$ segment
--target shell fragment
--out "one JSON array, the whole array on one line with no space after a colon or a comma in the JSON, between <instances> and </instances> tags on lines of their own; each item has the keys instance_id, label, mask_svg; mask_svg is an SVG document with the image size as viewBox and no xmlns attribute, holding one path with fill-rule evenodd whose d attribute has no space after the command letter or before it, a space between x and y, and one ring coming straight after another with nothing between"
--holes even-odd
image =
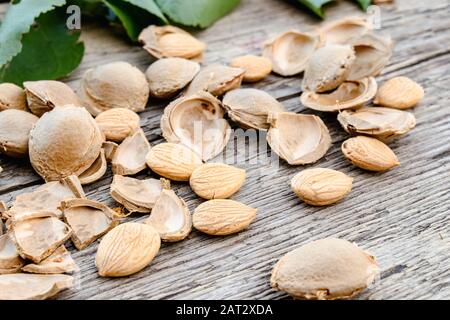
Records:
<instances>
[{"instance_id":1,"label":"shell fragment","mask_svg":"<svg viewBox=\"0 0 450 320\"><path fill-rule=\"evenodd\" d=\"M86 199L70 199L62 202L61 207L63 211L64 220L65 220L72 230L72 240L78 250L82 250L113 228L119 223L115 218L114 212L104 204L94 201Z\"/></svg>"},{"instance_id":2,"label":"shell fragment","mask_svg":"<svg viewBox=\"0 0 450 320\"><path fill-rule=\"evenodd\" d=\"M182 240L188 236L192 227L192 218L186 203L171 190L163 189L153 208L150 217L145 222L145 223L152 226L159 234L163 241L173 242Z\"/></svg>"},{"instance_id":3,"label":"shell fragment","mask_svg":"<svg viewBox=\"0 0 450 320\"><path fill-rule=\"evenodd\" d=\"M314 163L324 156L331 145L331 138L327 128L321 119L317 116L291 113L286 112L268 116L271 125L266 138L273 151L277 153L282 158L292 165L300 165Z\"/></svg>"},{"instance_id":4,"label":"shell fragment","mask_svg":"<svg viewBox=\"0 0 450 320\"><path fill-rule=\"evenodd\" d=\"M231 129L228 123L224 118L224 111L219 100L207 92L199 92L191 96L182 97L174 101L167 106L161 119L161 127L163 135L168 142L175 143L180 143L190 148L199 155L206 161L213 158L222 152L230 138L230 134Z\"/></svg>"},{"instance_id":5,"label":"shell fragment","mask_svg":"<svg viewBox=\"0 0 450 320\"><path fill-rule=\"evenodd\" d=\"M371 77L356 81L348 81L344 82L335 90L329 93L317 93L310 91L305 91L301 96L301 100L302 104L311 109L326 112L333 112L341 110L360 107L370 101L375 96L377 89L377 84L374 78Z\"/></svg>"},{"instance_id":6,"label":"shell fragment","mask_svg":"<svg viewBox=\"0 0 450 320\"><path fill-rule=\"evenodd\" d=\"M144 212L142 213L150 212L157 200L160 196L163 188L169 188L170 182L164 179L159 180L150 178L151 179L139 180L134 178L117 175L115 175L112 182L110 191L111 195L115 200L123 205L131 212Z\"/></svg>"}]
</instances>

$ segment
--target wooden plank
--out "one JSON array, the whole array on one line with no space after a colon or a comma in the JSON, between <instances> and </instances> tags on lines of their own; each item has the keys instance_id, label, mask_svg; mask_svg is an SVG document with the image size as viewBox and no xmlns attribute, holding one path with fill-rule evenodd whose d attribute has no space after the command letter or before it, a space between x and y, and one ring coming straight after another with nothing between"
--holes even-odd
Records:
<instances>
[{"instance_id":1,"label":"wooden plank","mask_svg":"<svg viewBox=\"0 0 450 320\"><path fill-rule=\"evenodd\" d=\"M333 139L333 146L324 158L311 167L326 167L340 170L354 177L354 189L346 200L331 207L314 208L301 203L290 190L288 182L302 167L292 167L281 161L279 167L248 163L258 155L254 143L246 146L252 150L249 157L241 149L237 156L237 165L247 170L247 180L244 188L232 198L258 208L257 219L248 230L233 236L217 238L205 236L195 231L184 242L163 245L159 254L151 265L138 274L123 279L102 279L97 276L94 261L97 243L80 252L71 247L75 259L81 268L79 287L59 295L65 299L261 299L284 298L284 294L272 290L269 285L270 272L273 265L283 254L300 245L319 238L335 236L354 241L377 256L382 270L381 278L374 287L359 295L360 299L449 299L450 295L449 279L450 275L450 223L449 168L450 112L448 108L450 79L450 54L448 46L450 38L449 2L444 0L428 2L403 0L381 8L382 32L390 33L397 45L390 64L379 78L380 82L395 75L407 75L422 84L427 92L424 101L414 109L418 124L412 133L390 143L402 163L397 169L381 174L372 174L355 168L344 159L340 151L340 143L348 137L339 126L334 115L317 113L305 109L299 102L301 77L281 78L274 75L253 86L266 90L280 100L290 111L319 114L328 126ZM280 0L243 0L239 8L207 30L198 32L197 36L208 44L204 64L216 62L227 63L234 57L243 54L260 52L262 42L274 34L290 28L312 31L320 22ZM82 31L87 46L86 55L81 66L65 81L75 88L86 69L109 61L126 60L144 70L152 61L145 52L111 33L109 29L87 24ZM10 203L17 194L34 188L42 182L27 165L2 158L0 164L5 170L0 176L0 199ZM149 106L141 115L142 125L149 141L154 145L162 141L159 123L165 102L150 101ZM116 206L109 195L110 171L102 180L86 188L89 197ZM328 20L361 13L353 3L340 2L327 8ZM192 210L201 202L185 184L175 183L174 188ZM149 171L138 177L152 176ZM0 5L0 15L7 7ZM129 219L142 219L146 216L137 216Z\"/></svg>"}]
</instances>

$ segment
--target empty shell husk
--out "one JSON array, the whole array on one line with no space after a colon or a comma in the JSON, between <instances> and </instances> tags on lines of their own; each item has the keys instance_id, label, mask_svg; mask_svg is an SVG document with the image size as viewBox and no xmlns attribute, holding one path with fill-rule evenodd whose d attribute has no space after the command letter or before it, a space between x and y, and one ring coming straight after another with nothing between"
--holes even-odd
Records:
<instances>
[{"instance_id":1,"label":"empty shell husk","mask_svg":"<svg viewBox=\"0 0 450 320\"><path fill-rule=\"evenodd\" d=\"M352 65L346 79L351 81L373 76L377 76L388 63L392 54L393 44L391 40L371 33L367 33L359 37L356 37L349 40L348 44L352 46L355 52L356 58Z\"/></svg>"},{"instance_id":2,"label":"empty shell husk","mask_svg":"<svg viewBox=\"0 0 450 320\"><path fill-rule=\"evenodd\" d=\"M7 217L6 213L8 209L8 208L5 202L1 201L0 202L0 236L3 235L3 226L4 226L2 218L3 219L8 219L8 215Z\"/></svg>"},{"instance_id":3,"label":"empty shell husk","mask_svg":"<svg viewBox=\"0 0 450 320\"><path fill-rule=\"evenodd\" d=\"M327 128L321 119L314 115L306 115L287 112L269 115L268 121L272 124L267 134L267 140L273 151L277 153L282 158L292 165L300 165L314 163L324 156L331 145L331 138Z\"/></svg>"},{"instance_id":4,"label":"empty shell husk","mask_svg":"<svg viewBox=\"0 0 450 320\"><path fill-rule=\"evenodd\" d=\"M103 149L105 153L105 157L107 162L111 162L112 160L113 159L118 147L118 144L114 142L109 141L105 141L102 145L102 149Z\"/></svg>"},{"instance_id":5,"label":"empty shell husk","mask_svg":"<svg viewBox=\"0 0 450 320\"><path fill-rule=\"evenodd\" d=\"M311 109L327 112L331 112L360 107L370 101L375 95L377 91L377 84L375 78L369 77L371 78L366 78L356 81L347 81L343 83L335 90L329 93L317 93L310 91L303 92L301 96L301 101L303 105Z\"/></svg>"},{"instance_id":6,"label":"empty shell husk","mask_svg":"<svg viewBox=\"0 0 450 320\"><path fill-rule=\"evenodd\" d=\"M12 223L12 227L11 236L16 245L18 251L22 258L29 259L36 263L39 263L49 256L71 236L72 232L69 226L64 223L51 213L41 212L43 213L37 213L30 217L24 219L18 220L14 216Z\"/></svg>"},{"instance_id":7,"label":"empty shell husk","mask_svg":"<svg viewBox=\"0 0 450 320\"><path fill-rule=\"evenodd\" d=\"M95 182L102 178L106 172L107 168L107 162L104 149L102 148L98 157L90 167L85 171L79 175L79 179L82 185L90 184Z\"/></svg>"},{"instance_id":8,"label":"empty shell husk","mask_svg":"<svg viewBox=\"0 0 450 320\"><path fill-rule=\"evenodd\" d=\"M318 30L322 41L326 44L348 44L348 41L352 38L363 35L370 32L374 27L368 22L366 18L362 17L348 17L346 18L340 19L327 24Z\"/></svg>"},{"instance_id":9,"label":"empty shell husk","mask_svg":"<svg viewBox=\"0 0 450 320\"><path fill-rule=\"evenodd\" d=\"M2 289L0 292L0 300L43 300L54 296L61 291L73 286L74 278L68 275L43 275L19 273L14 274L0 275L0 285Z\"/></svg>"},{"instance_id":10,"label":"empty shell husk","mask_svg":"<svg viewBox=\"0 0 450 320\"><path fill-rule=\"evenodd\" d=\"M25 265L22 269L23 272L31 273L44 274L55 274L70 273L80 270L72 258L70 254L67 250L63 244L57 249L47 258L42 261L38 264L32 263Z\"/></svg>"},{"instance_id":11,"label":"empty shell husk","mask_svg":"<svg viewBox=\"0 0 450 320\"><path fill-rule=\"evenodd\" d=\"M354 111L350 110L345 110L338 115L338 119L344 130L351 134L360 134L372 136L384 140L405 134L414 128L416 124L416 120L414 114L405 111L388 108L378 107L365 107Z\"/></svg>"},{"instance_id":12,"label":"empty shell husk","mask_svg":"<svg viewBox=\"0 0 450 320\"><path fill-rule=\"evenodd\" d=\"M10 208L5 214L9 217L13 217L16 219L20 219L27 216L35 214L37 212L51 212L59 217L63 214L62 213L59 208L61 201L75 197L82 198L85 196L79 180L76 176L71 176L60 181L49 182L40 186L36 190L18 195Z\"/></svg>"},{"instance_id":13,"label":"empty shell husk","mask_svg":"<svg viewBox=\"0 0 450 320\"><path fill-rule=\"evenodd\" d=\"M230 137L230 133L231 129L228 123L224 118L224 111L219 100L207 92L200 92L196 94L179 98L171 103L165 108L163 117L161 119L161 127L164 138L169 142L176 143L180 143L192 149L206 161L213 158L223 151Z\"/></svg>"},{"instance_id":14,"label":"empty shell husk","mask_svg":"<svg viewBox=\"0 0 450 320\"><path fill-rule=\"evenodd\" d=\"M6 274L18 272L24 264L24 260L20 256L14 243L11 238L9 234L0 235L0 274Z\"/></svg>"},{"instance_id":15,"label":"empty shell husk","mask_svg":"<svg viewBox=\"0 0 450 320\"><path fill-rule=\"evenodd\" d=\"M142 129L138 129L133 135L126 138L118 147L115 153L111 163L114 174L125 175L132 175L137 173L145 169L146 165L145 158L151 147Z\"/></svg>"},{"instance_id":16,"label":"empty shell husk","mask_svg":"<svg viewBox=\"0 0 450 320\"><path fill-rule=\"evenodd\" d=\"M113 198L131 212L144 212L142 213L150 212L157 200L160 196L163 188L170 188L170 181L163 179L154 179L152 178L143 180L117 175L115 175L112 182L110 192Z\"/></svg>"},{"instance_id":17,"label":"empty shell husk","mask_svg":"<svg viewBox=\"0 0 450 320\"><path fill-rule=\"evenodd\" d=\"M265 44L263 55L272 61L272 68L274 72L284 76L290 76L298 74L304 71L309 59L320 44L318 36L293 30L290 30L279 35Z\"/></svg>"},{"instance_id":18,"label":"empty shell husk","mask_svg":"<svg viewBox=\"0 0 450 320\"><path fill-rule=\"evenodd\" d=\"M190 212L184 200L177 196L173 190L164 189L153 207L150 217L145 222L145 223L152 226L159 234L163 241L173 242L182 240L188 236L192 228L192 220Z\"/></svg>"},{"instance_id":19,"label":"empty shell husk","mask_svg":"<svg viewBox=\"0 0 450 320\"><path fill-rule=\"evenodd\" d=\"M105 205L99 202L87 199L80 199L75 198L66 200L61 203L61 208L63 212L64 219L72 230L72 240L77 249L82 250L113 228L118 224L113 211Z\"/></svg>"}]
</instances>

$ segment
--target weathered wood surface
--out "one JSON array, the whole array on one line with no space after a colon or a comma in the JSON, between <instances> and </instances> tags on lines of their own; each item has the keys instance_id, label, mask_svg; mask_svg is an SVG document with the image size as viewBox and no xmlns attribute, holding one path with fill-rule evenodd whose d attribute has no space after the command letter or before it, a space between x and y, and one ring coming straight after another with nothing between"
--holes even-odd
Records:
<instances>
[{"instance_id":1,"label":"weathered wood surface","mask_svg":"<svg viewBox=\"0 0 450 320\"><path fill-rule=\"evenodd\" d=\"M450 165L450 111L449 106L450 88L450 4L449 0L429 1L396 1L396 5L383 5L381 15L383 32L391 34L397 45L390 64L378 81L398 75L410 76L424 86L426 93L424 101L413 110L419 125L409 134L390 144L402 162L400 167L382 174L372 174L356 168L344 159L339 146L347 137L332 114L320 114L329 128L333 138L333 146L324 158L311 167L324 167L342 170L354 178L354 189L345 201L330 207L314 208L301 203L291 191L288 182L303 167L292 167L281 161L278 169L244 163L251 157L239 149L237 165L247 169L247 181L244 188L232 198L258 208L257 219L248 230L233 236L217 238L206 236L195 231L184 242L163 245L159 254L151 265L138 274L123 279L103 279L98 277L94 264L96 244L80 252L70 247L74 257L81 268L79 287L63 293L58 298L69 299L262 299L284 298L284 294L272 290L269 285L270 272L274 263L289 250L315 239L333 236L354 241L377 256L382 270L380 281L360 295L360 299L450 299ZM198 37L209 44L204 63L220 62L226 63L236 56L249 53L259 53L261 44L272 35L289 28L310 31L320 22L282 1L270 0L244 0L236 10L207 30L198 33ZM83 35L88 50L82 64L66 81L75 88L86 69L109 61L124 60L145 69L152 61L138 46L132 46L106 28L86 24ZM27 163L1 158L0 164L5 170L0 175L0 199L10 203L16 195L31 190L42 183ZM273 75L256 85L277 97L290 111L309 113L299 102L301 77L283 78ZM150 102L147 110L141 114L143 129L152 144L163 142L159 125L164 103ZM110 172L100 181L85 188L89 197L115 206L109 195ZM345 1L327 8L328 21L345 16L362 13L354 4ZM175 184L175 190L193 210L200 202L186 184ZM7 5L0 5L0 12L4 13ZM137 177L150 176L150 171Z\"/></svg>"}]
</instances>

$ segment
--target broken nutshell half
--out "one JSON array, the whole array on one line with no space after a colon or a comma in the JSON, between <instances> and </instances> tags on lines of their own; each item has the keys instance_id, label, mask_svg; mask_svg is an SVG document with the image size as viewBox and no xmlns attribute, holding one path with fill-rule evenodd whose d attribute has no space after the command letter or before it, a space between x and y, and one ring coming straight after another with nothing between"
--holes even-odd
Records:
<instances>
[{"instance_id":1,"label":"broken nutshell half","mask_svg":"<svg viewBox=\"0 0 450 320\"><path fill-rule=\"evenodd\" d=\"M227 199L215 199L204 202L195 209L193 216L193 226L200 231L210 235L221 236L228 235L239 232L247 228L255 219L257 210L251 207L236 201Z\"/></svg>"},{"instance_id":2,"label":"broken nutshell half","mask_svg":"<svg viewBox=\"0 0 450 320\"><path fill-rule=\"evenodd\" d=\"M85 199L74 198L62 201L61 206L63 213L64 220L72 230L71 239L78 250L82 250L113 228L118 224L114 211L102 203L96 201Z\"/></svg>"},{"instance_id":3,"label":"broken nutshell half","mask_svg":"<svg viewBox=\"0 0 450 320\"><path fill-rule=\"evenodd\" d=\"M80 270L72 258L70 254L67 250L63 244L48 257L38 264L32 263L25 265L22 269L23 272L41 274L56 274L71 273Z\"/></svg>"},{"instance_id":4,"label":"broken nutshell half","mask_svg":"<svg viewBox=\"0 0 450 320\"><path fill-rule=\"evenodd\" d=\"M3 220L1 219L9 219L9 217L6 213L7 210L8 212L8 207L4 201L0 201L0 236L3 235Z\"/></svg>"},{"instance_id":5,"label":"broken nutshell half","mask_svg":"<svg viewBox=\"0 0 450 320\"><path fill-rule=\"evenodd\" d=\"M338 114L338 120L345 131L351 134L359 134L371 136L382 140L386 140L390 138L399 136L405 134L414 128L416 124L416 120L414 114L401 110L379 107L364 107L357 110L345 110Z\"/></svg>"},{"instance_id":6,"label":"broken nutshell half","mask_svg":"<svg viewBox=\"0 0 450 320\"><path fill-rule=\"evenodd\" d=\"M28 110L27 106L26 97L24 90L20 87L12 83L0 83L0 111L11 109L15 109L24 111Z\"/></svg>"},{"instance_id":7,"label":"broken nutshell half","mask_svg":"<svg viewBox=\"0 0 450 320\"><path fill-rule=\"evenodd\" d=\"M15 242L18 252L23 258L31 260L36 263L39 263L49 256L72 235L72 231L70 227L61 221L52 213L40 212L18 220L14 217L12 220L11 239Z\"/></svg>"},{"instance_id":8,"label":"broken nutshell half","mask_svg":"<svg viewBox=\"0 0 450 320\"><path fill-rule=\"evenodd\" d=\"M15 273L20 271L25 262L20 256L13 241L8 233L0 235L0 274L6 274Z\"/></svg>"},{"instance_id":9,"label":"broken nutshell half","mask_svg":"<svg viewBox=\"0 0 450 320\"><path fill-rule=\"evenodd\" d=\"M79 180L76 176L71 176L60 181L54 181L43 184L33 191L21 194L17 196L9 209L6 213L6 215L15 219L20 220L39 212L50 212L59 218L63 215L59 207L62 200L73 198L84 198L85 195Z\"/></svg>"},{"instance_id":10,"label":"broken nutshell half","mask_svg":"<svg viewBox=\"0 0 450 320\"><path fill-rule=\"evenodd\" d=\"M259 130L268 129L270 125L267 122L268 113L275 113L284 111L283 105L270 95L264 91L251 88L244 88L242 89L236 89L226 93L223 99L223 105L231 119L239 124L242 128L253 128Z\"/></svg>"},{"instance_id":11,"label":"broken nutshell half","mask_svg":"<svg viewBox=\"0 0 450 320\"><path fill-rule=\"evenodd\" d=\"M3 290L0 290L0 300L44 300L53 297L61 291L69 288L73 286L74 278L68 275L41 275L21 273L16 273L14 274L0 275L0 286Z\"/></svg>"},{"instance_id":12,"label":"broken nutshell half","mask_svg":"<svg viewBox=\"0 0 450 320\"><path fill-rule=\"evenodd\" d=\"M107 162L111 162L114 157L116 150L117 152L118 145L117 143L110 141L104 141L102 145L102 149L104 150L105 156Z\"/></svg>"},{"instance_id":13,"label":"broken nutshell half","mask_svg":"<svg viewBox=\"0 0 450 320\"><path fill-rule=\"evenodd\" d=\"M90 184L95 182L102 178L106 172L107 168L107 163L104 149L102 148L98 157L91 166L87 170L80 174L79 179L82 185Z\"/></svg>"},{"instance_id":14,"label":"broken nutshell half","mask_svg":"<svg viewBox=\"0 0 450 320\"><path fill-rule=\"evenodd\" d=\"M324 156L331 145L331 138L328 130L326 126L318 116L312 115L299 114L288 112L274 114L270 114L268 120L272 124L267 134L266 138L272 150L291 165L300 165L314 163Z\"/></svg>"},{"instance_id":15,"label":"broken nutshell half","mask_svg":"<svg viewBox=\"0 0 450 320\"><path fill-rule=\"evenodd\" d=\"M144 74L137 68L126 62L119 61L98 66L93 69L88 69L81 80L80 91L80 96L83 104L92 115L96 116L102 112L114 108L126 108L136 112L145 110L149 95L149 87Z\"/></svg>"},{"instance_id":16,"label":"broken nutshell half","mask_svg":"<svg viewBox=\"0 0 450 320\"><path fill-rule=\"evenodd\" d=\"M39 117L58 106L73 105L81 108L82 103L74 91L66 84L58 81L50 80L41 80L39 81L27 81L23 83L29 108L31 112Z\"/></svg>"},{"instance_id":17,"label":"broken nutshell half","mask_svg":"<svg viewBox=\"0 0 450 320\"><path fill-rule=\"evenodd\" d=\"M15 109L8 109L0 112L0 153L4 154L8 156L20 158L28 156L28 143L30 132L35 123L40 119L29 112Z\"/></svg>"},{"instance_id":18,"label":"broken nutshell half","mask_svg":"<svg viewBox=\"0 0 450 320\"><path fill-rule=\"evenodd\" d=\"M353 48L349 45L327 45L316 50L309 59L305 71L302 85L304 91L320 92L324 92L332 90L336 88L346 80L351 67L355 60L355 53Z\"/></svg>"},{"instance_id":19,"label":"broken nutshell half","mask_svg":"<svg viewBox=\"0 0 450 320\"><path fill-rule=\"evenodd\" d=\"M363 136L356 136L343 142L341 149L345 157L349 160L356 166L363 169L371 171L385 171L394 168L400 164L396 155L388 146L379 140L374 138Z\"/></svg>"},{"instance_id":20,"label":"broken nutshell half","mask_svg":"<svg viewBox=\"0 0 450 320\"><path fill-rule=\"evenodd\" d=\"M200 66L199 63L189 60L181 58L164 58L156 61L148 68L145 74L149 83L150 91L151 96L165 99L173 97L190 83L200 70Z\"/></svg>"},{"instance_id":21,"label":"broken nutshell half","mask_svg":"<svg viewBox=\"0 0 450 320\"><path fill-rule=\"evenodd\" d=\"M207 163L195 169L191 176L189 181L192 189L197 195L205 199L225 199L230 197L238 191L245 181L246 175L245 170L221 163Z\"/></svg>"},{"instance_id":22,"label":"broken nutshell half","mask_svg":"<svg viewBox=\"0 0 450 320\"><path fill-rule=\"evenodd\" d=\"M365 17L347 17L345 18L336 20L329 23L320 28L319 32L321 39L326 45L331 44L348 44L349 40L355 37L361 36L368 33L372 31L373 27L367 20Z\"/></svg>"},{"instance_id":23,"label":"broken nutshell half","mask_svg":"<svg viewBox=\"0 0 450 320\"><path fill-rule=\"evenodd\" d=\"M38 120L33 128L30 132L29 147L29 154L31 163L36 172L47 181L58 181L70 175L79 175L90 167L99 156L103 140L103 136L97 124L90 114L83 108L73 106L55 107L52 111L46 113Z\"/></svg>"},{"instance_id":24,"label":"broken nutshell half","mask_svg":"<svg viewBox=\"0 0 450 320\"><path fill-rule=\"evenodd\" d=\"M153 147L147 155L146 160L150 169L161 176L174 181L188 181L193 171L198 167L203 164L202 159L192 150L184 145L172 143L162 143Z\"/></svg>"},{"instance_id":25,"label":"broken nutshell half","mask_svg":"<svg viewBox=\"0 0 450 320\"><path fill-rule=\"evenodd\" d=\"M309 59L320 44L318 36L307 33L303 33L295 30L290 30L277 36L273 39L264 44L263 56L271 60L273 67L273 71L278 74L284 76L292 76L300 73L304 71Z\"/></svg>"},{"instance_id":26,"label":"broken nutshell half","mask_svg":"<svg viewBox=\"0 0 450 320\"><path fill-rule=\"evenodd\" d=\"M189 96L197 93L200 91L205 91L215 96L220 96L233 89L240 87L246 70L239 68L235 68L218 64L214 64L205 67L196 75L184 93L185 96Z\"/></svg>"},{"instance_id":27,"label":"broken nutshell half","mask_svg":"<svg viewBox=\"0 0 450 320\"><path fill-rule=\"evenodd\" d=\"M291 188L301 200L308 204L316 206L323 206L335 203L344 198L352 189L352 178L341 172L335 170L322 168L305 169L294 176L291 181Z\"/></svg>"},{"instance_id":28,"label":"broken nutshell half","mask_svg":"<svg viewBox=\"0 0 450 320\"><path fill-rule=\"evenodd\" d=\"M177 196L173 190L163 189L152 210L150 217L145 220L145 224L152 226L159 234L163 241L172 242L183 240L189 235L192 227L192 221L190 212L184 200Z\"/></svg>"},{"instance_id":29,"label":"broken nutshell half","mask_svg":"<svg viewBox=\"0 0 450 320\"><path fill-rule=\"evenodd\" d=\"M326 238L309 243L289 252L280 259L273 268L270 283L275 290L282 291L297 299L312 299L323 300L346 299L351 298L369 286L378 278L380 271L374 256L360 248L356 245L345 240L333 238Z\"/></svg>"},{"instance_id":30,"label":"broken nutshell half","mask_svg":"<svg viewBox=\"0 0 450 320\"><path fill-rule=\"evenodd\" d=\"M200 59L206 47L206 45L198 40L186 31L174 26L159 26L151 25L141 31L138 40L144 45L143 47L148 53L158 59L168 57L176 57L190 59Z\"/></svg>"},{"instance_id":31,"label":"broken nutshell half","mask_svg":"<svg viewBox=\"0 0 450 320\"><path fill-rule=\"evenodd\" d=\"M142 180L118 175L114 175L113 181L111 185L110 193L113 198L131 212L140 212L145 213L151 211L161 194L162 190L170 188L170 181L163 179L153 179L153 178Z\"/></svg>"},{"instance_id":32,"label":"broken nutshell half","mask_svg":"<svg viewBox=\"0 0 450 320\"><path fill-rule=\"evenodd\" d=\"M109 232L101 241L96 255L95 264L98 270L99 275L103 277L119 277L131 275L145 268L152 261L159 251L161 239L158 232L150 225L139 223L128 222L120 225Z\"/></svg>"},{"instance_id":33,"label":"broken nutshell half","mask_svg":"<svg viewBox=\"0 0 450 320\"><path fill-rule=\"evenodd\" d=\"M344 81L339 87L333 91L328 93L316 93L312 91L304 91L301 96L301 101L303 105L311 109L326 112L333 112L346 109L361 107L372 99L375 95L377 91L377 85L376 80L372 77L354 81Z\"/></svg>"},{"instance_id":34,"label":"broken nutshell half","mask_svg":"<svg viewBox=\"0 0 450 320\"><path fill-rule=\"evenodd\" d=\"M346 80L353 81L359 80L366 77L377 76L383 69L387 65L392 54L393 44L389 38L384 38L372 33L368 33L351 39L348 43L354 49L356 58L351 67Z\"/></svg>"},{"instance_id":35,"label":"broken nutshell half","mask_svg":"<svg viewBox=\"0 0 450 320\"><path fill-rule=\"evenodd\" d=\"M138 129L133 135L126 138L118 147L111 162L112 166L112 170L114 174L123 175L131 175L136 174L146 168L146 156L151 149L150 143L148 141L142 129Z\"/></svg>"},{"instance_id":36,"label":"broken nutshell half","mask_svg":"<svg viewBox=\"0 0 450 320\"><path fill-rule=\"evenodd\" d=\"M204 161L211 159L221 153L225 147L230 137L231 129L228 123L224 118L224 111L219 100L207 92L199 92L193 95L181 97L171 103L165 108L164 113L161 119L161 129L164 137L168 142L175 143L180 143L190 148L200 155Z\"/></svg>"}]
</instances>

